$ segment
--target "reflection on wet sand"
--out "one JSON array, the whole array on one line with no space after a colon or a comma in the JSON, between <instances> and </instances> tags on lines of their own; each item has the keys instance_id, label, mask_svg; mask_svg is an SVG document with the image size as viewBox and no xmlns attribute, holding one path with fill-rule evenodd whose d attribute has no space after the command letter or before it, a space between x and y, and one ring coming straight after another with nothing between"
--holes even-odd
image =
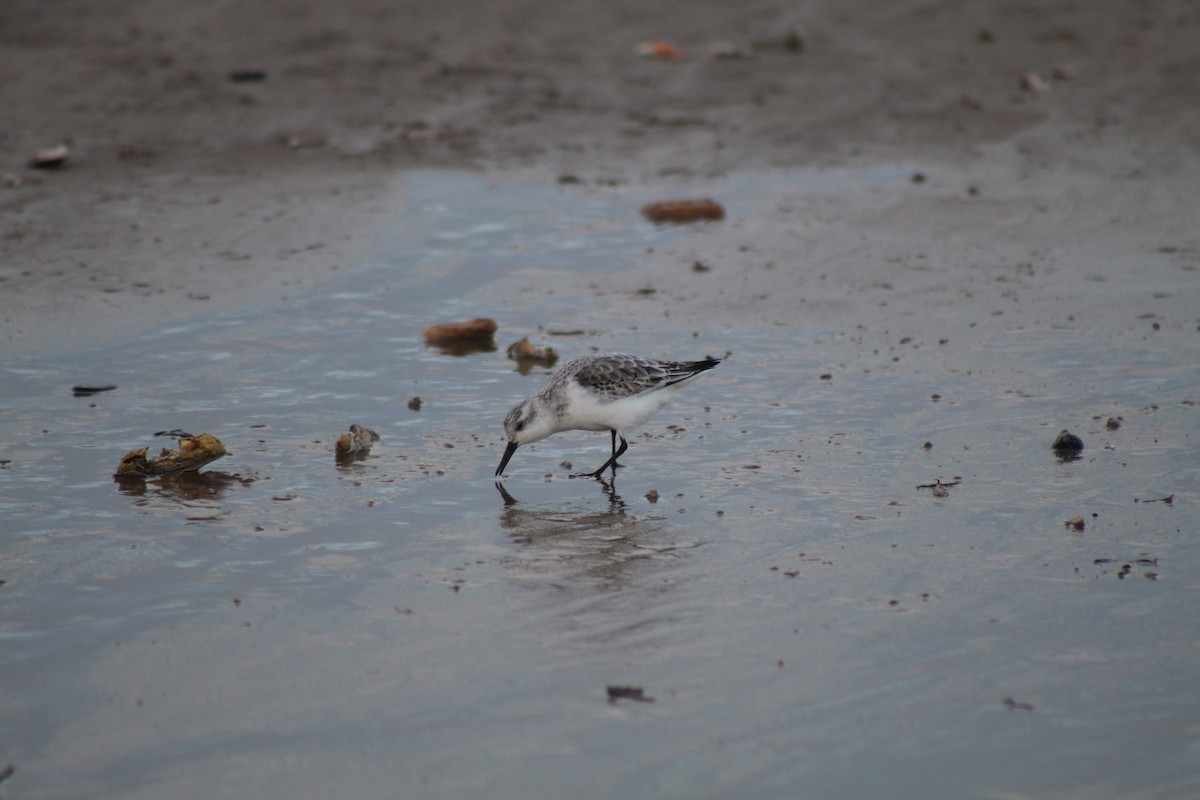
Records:
<instances>
[{"instance_id":1,"label":"reflection on wet sand","mask_svg":"<svg viewBox=\"0 0 1200 800\"><path fill-rule=\"evenodd\" d=\"M158 498L179 503L194 502L200 500L220 501L228 489L235 485L243 485L253 481L238 475L215 471L203 473L190 472L150 479L140 476L122 476L113 478L120 493L132 497L145 497Z\"/></svg>"},{"instance_id":2,"label":"reflection on wet sand","mask_svg":"<svg viewBox=\"0 0 1200 800\"><path fill-rule=\"evenodd\" d=\"M523 546L513 554L509 562L524 577L540 576L561 587L615 588L629 584L631 564L699 547L699 541L679 542L673 538L665 517L635 515L610 481L596 481L607 501L607 508L599 508L578 500L566 505L526 507L497 481L496 487L504 503L499 522L513 542Z\"/></svg>"}]
</instances>

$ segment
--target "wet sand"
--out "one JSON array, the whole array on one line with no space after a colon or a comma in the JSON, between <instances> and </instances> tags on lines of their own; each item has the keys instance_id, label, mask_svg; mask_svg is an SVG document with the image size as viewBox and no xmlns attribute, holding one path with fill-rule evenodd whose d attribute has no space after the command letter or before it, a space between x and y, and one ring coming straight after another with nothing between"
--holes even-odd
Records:
<instances>
[{"instance_id":1,"label":"wet sand","mask_svg":"<svg viewBox=\"0 0 1200 800\"><path fill-rule=\"evenodd\" d=\"M1170 226L1193 208L1200 111L1195 76L1196 11L1183 1L1032 8L1014 2L805 6L645 3L572 7L523 2L498 5L348 2L334 16L306 2L273 2L246 9L181 1L104 4L15 2L0 10L7 69L0 93L8 112L0 134L4 255L0 309L7 352L22 354L107 340L192 315L279 301L368 256L376 234L405 216L392 179L408 168L440 166L492 172L527 171L548 183L568 174L591 186L660 186L686 192L688 179L756 170L920 163L932 170L904 210L906 228L933 224L969 237L982 253L1016 244L1007 221L1024 214L1041 234L1036 247L1070 251L1100 229L1134 254L1195 247ZM846 229L802 242L806 248L830 249L870 224L855 208L796 207L797 217L845 223ZM72 147L69 164L55 172L26 169L27 158L62 141ZM635 57L638 44L658 38L677 43L684 59L668 61ZM714 59L709 50L725 42L750 58ZM258 69L264 80L234 81L234 72ZM794 305L786 287L771 285L772 296ZM951 182L939 180L943 165L957 170Z\"/></svg>"}]
</instances>

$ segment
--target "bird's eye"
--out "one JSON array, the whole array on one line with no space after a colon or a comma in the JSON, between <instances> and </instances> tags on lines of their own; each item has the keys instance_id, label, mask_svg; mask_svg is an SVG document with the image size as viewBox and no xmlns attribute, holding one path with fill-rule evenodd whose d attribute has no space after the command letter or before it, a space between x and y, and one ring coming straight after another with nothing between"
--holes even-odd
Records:
<instances>
[{"instance_id":1,"label":"bird's eye","mask_svg":"<svg viewBox=\"0 0 1200 800\"><path fill-rule=\"evenodd\" d=\"M518 421L514 427L516 431L520 432L524 430L525 426L525 421Z\"/></svg>"}]
</instances>

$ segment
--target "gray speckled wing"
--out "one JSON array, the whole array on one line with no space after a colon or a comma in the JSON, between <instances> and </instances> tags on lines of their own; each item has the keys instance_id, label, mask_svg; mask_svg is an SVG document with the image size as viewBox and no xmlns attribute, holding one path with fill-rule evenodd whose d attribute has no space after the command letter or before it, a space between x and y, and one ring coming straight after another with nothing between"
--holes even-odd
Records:
<instances>
[{"instance_id":1,"label":"gray speckled wing","mask_svg":"<svg viewBox=\"0 0 1200 800\"><path fill-rule=\"evenodd\" d=\"M582 357L567 365L563 371L565 379L574 378L579 384L592 390L609 400L617 400L681 381L716 365L716 360L696 362L666 362L625 354L603 354Z\"/></svg>"}]
</instances>

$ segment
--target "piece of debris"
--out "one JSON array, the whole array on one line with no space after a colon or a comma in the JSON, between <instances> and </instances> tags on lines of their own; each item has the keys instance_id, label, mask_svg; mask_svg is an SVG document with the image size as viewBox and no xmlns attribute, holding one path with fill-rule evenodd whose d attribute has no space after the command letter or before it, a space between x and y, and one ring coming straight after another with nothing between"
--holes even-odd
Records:
<instances>
[{"instance_id":1,"label":"piece of debris","mask_svg":"<svg viewBox=\"0 0 1200 800\"><path fill-rule=\"evenodd\" d=\"M1079 459L1081 451L1085 448L1082 439L1065 429L1063 429L1053 442L1052 447L1057 457L1062 461L1070 461Z\"/></svg>"},{"instance_id":2,"label":"piece of debris","mask_svg":"<svg viewBox=\"0 0 1200 800\"><path fill-rule=\"evenodd\" d=\"M706 220L722 220L725 215L725 210L720 204L710 199L698 199L696 200L676 200L651 203L644 206L640 209L640 213L652 222L661 223L687 223Z\"/></svg>"},{"instance_id":3,"label":"piece of debris","mask_svg":"<svg viewBox=\"0 0 1200 800\"><path fill-rule=\"evenodd\" d=\"M961 479L956 477L953 481L943 483L940 479L936 479L934 483L929 484L917 485L916 489L930 489L934 497L943 498L949 496L949 487L956 486L961 483Z\"/></svg>"},{"instance_id":4,"label":"piece of debris","mask_svg":"<svg viewBox=\"0 0 1200 800\"><path fill-rule=\"evenodd\" d=\"M535 362L542 366L550 367L557 361L558 355L554 348L547 346L535 346L529 340L527 336L507 348L507 357L512 360L519 361L528 361Z\"/></svg>"},{"instance_id":5,"label":"piece of debris","mask_svg":"<svg viewBox=\"0 0 1200 800\"><path fill-rule=\"evenodd\" d=\"M1142 556L1128 561L1124 561L1112 558L1097 558L1092 561L1094 565L1102 566L1120 563L1120 567L1116 573L1116 577L1121 580L1131 575L1134 567L1158 567L1158 559L1142 553ZM1143 577L1149 580L1158 580L1159 574L1156 570L1143 572ZM1106 568L1103 574L1110 574Z\"/></svg>"},{"instance_id":6,"label":"piece of debris","mask_svg":"<svg viewBox=\"0 0 1200 800\"><path fill-rule=\"evenodd\" d=\"M197 471L202 467L226 455L226 448L216 437L206 433L197 436L179 439L179 451L163 448L160 455L147 459L148 447L131 451L122 458L114 475L114 478L154 476Z\"/></svg>"},{"instance_id":7,"label":"piece of debris","mask_svg":"<svg viewBox=\"0 0 1200 800\"><path fill-rule=\"evenodd\" d=\"M1118 430L1121 426L1122 418L1118 417L1109 417L1106 422L1106 428L1109 430Z\"/></svg>"},{"instance_id":8,"label":"piece of debris","mask_svg":"<svg viewBox=\"0 0 1200 800\"><path fill-rule=\"evenodd\" d=\"M374 443L380 441L380 435L373 430L356 424L351 424L348 432L341 435L335 443L335 451L338 457L342 458L352 455L365 455Z\"/></svg>"},{"instance_id":9,"label":"piece of debris","mask_svg":"<svg viewBox=\"0 0 1200 800\"><path fill-rule=\"evenodd\" d=\"M9 764L2 770L0 770L0 783L12 776L15 772L15 765Z\"/></svg>"},{"instance_id":10,"label":"piece of debris","mask_svg":"<svg viewBox=\"0 0 1200 800\"><path fill-rule=\"evenodd\" d=\"M660 497L659 493L656 489L652 489L645 493L645 499L652 504L657 503Z\"/></svg>"},{"instance_id":11,"label":"piece of debris","mask_svg":"<svg viewBox=\"0 0 1200 800\"><path fill-rule=\"evenodd\" d=\"M682 51L675 45L669 41L661 40L655 40L638 44L636 50L637 56L645 58L653 58L663 60L680 60L683 56Z\"/></svg>"},{"instance_id":12,"label":"piece of debris","mask_svg":"<svg viewBox=\"0 0 1200 800\"><path fill-rule=\"evenodd\" d=\"M1020 710L1031 711L1035 710L1032 704L1017 701L1011 697L1007 697L1002 700L1002 704L1010 711Z\"/></svg>"},{"instance_id":13,"label":"piece of debris","mask_svg":"<svg viewBox=\"0 0 1200 800\"><path fill-rule=\"evenodd\" d=\"M266 70L253 68L243 69L234 70L229 73L229 80L233 82L261 82L266 80L267 76Z\"/></svg>"},{"instance_id":14,"label":"piece of debris","mask_svg":"<svg viewBox=\"0 0 1200 800\"><path fill-rule=\"evenodd\" d=\"M1168 505L1172 505L1173 503L1174 495L1172 494L1161 498L1149 499L1143 499L1135 498L1134 500L1135 504L1140 503L1152 503L1161 502Z\"/></svg>"},{"instance_id":15,"label":"piece of debris","mask_svg":"<svg viewBox=\"0 0 1200 800\"><path fill-rule=\"evenodd\" d=\"M1085 530L1086 524L1084 518L1081 516L1077 515L1064 521L1065 526L1072 529L1077 532L1081 532Z\"/></svg>"},{"instance_id":16,"label":"piece of debris","mask_svg":"<svg viewBox=\"0 0 1200 800\"><path fill-rule=\"evenodd\" d=\"M429 342L447 342L465 340L491 339L498 327L496 322L489 318L476 318L471 320L450 322L432 325L425 330L423 334L424 339Z\"/></svg>"},{"instance_id":17,"label":"piece of debris","mask_svg":"<svg viewBox=\"0 0 1200 800\"><path fill-rule=\"evenodd\" d=\"M70 152L67 144L62 144L39 151L27 162L30 167L41 169L55 169L64 165L70 157Z\"/></svg>"},{"instance_id":18,"label":"piece of debris","mask_svg":"<svg viewBox=\"0 0 1200 800\"><path fill-rule=\"evenodd\" d=\"M420 396L414 396L408 400L407 407L413 411L421 411L423 401Z\"/></svg>"},{"instance_id":19,"label":"piece of debris","mask_svg":"<svg viewBox=\"0 0 1200 800\"><path fill-rule=\"evenodd\" d=\"M646 695L642 687L618 685L609 685L607 688L607 694L610 703L614 703L618 700L623 699L634 700L640 702L654 702L654 698Z\"/></svg>"},{"instance_id":20,"label":"piece of debris","mask_svg":"<svg viewBox=\"0 0 1200 800\"><path fill-rule=\"evenodd\" d=\"M557 359L557 353L552 347L546 346L535 346L529 341L528 336L519 341L509 346L507 350L507 356L514 360L527 358L536 359L546 359L553 360Z\"/></svg>"},{"instance_id":21,"label":"piece of debris","mask_svg":"<svg viewBox=\"0 0 1200 800\"><path fill-rule=\"evenodd\" d=\"M117 389L117 385L103 385L95 386L77 385L72 387L72 392L75 397L89 397L99 393L111 391Z\"/></svg>"},{"instance_id":22,"label":"piece of debris","mask_svg":"<svg viewBox=\"0 0 1200 800\"><path fill-rule=\"evenodd\" d=\"M730 59L744 59L753 57L753 51L750 47L730 42L718 42L711 45L708 52L711 58L719 60Z\"/></svg>"}]
</instances>

